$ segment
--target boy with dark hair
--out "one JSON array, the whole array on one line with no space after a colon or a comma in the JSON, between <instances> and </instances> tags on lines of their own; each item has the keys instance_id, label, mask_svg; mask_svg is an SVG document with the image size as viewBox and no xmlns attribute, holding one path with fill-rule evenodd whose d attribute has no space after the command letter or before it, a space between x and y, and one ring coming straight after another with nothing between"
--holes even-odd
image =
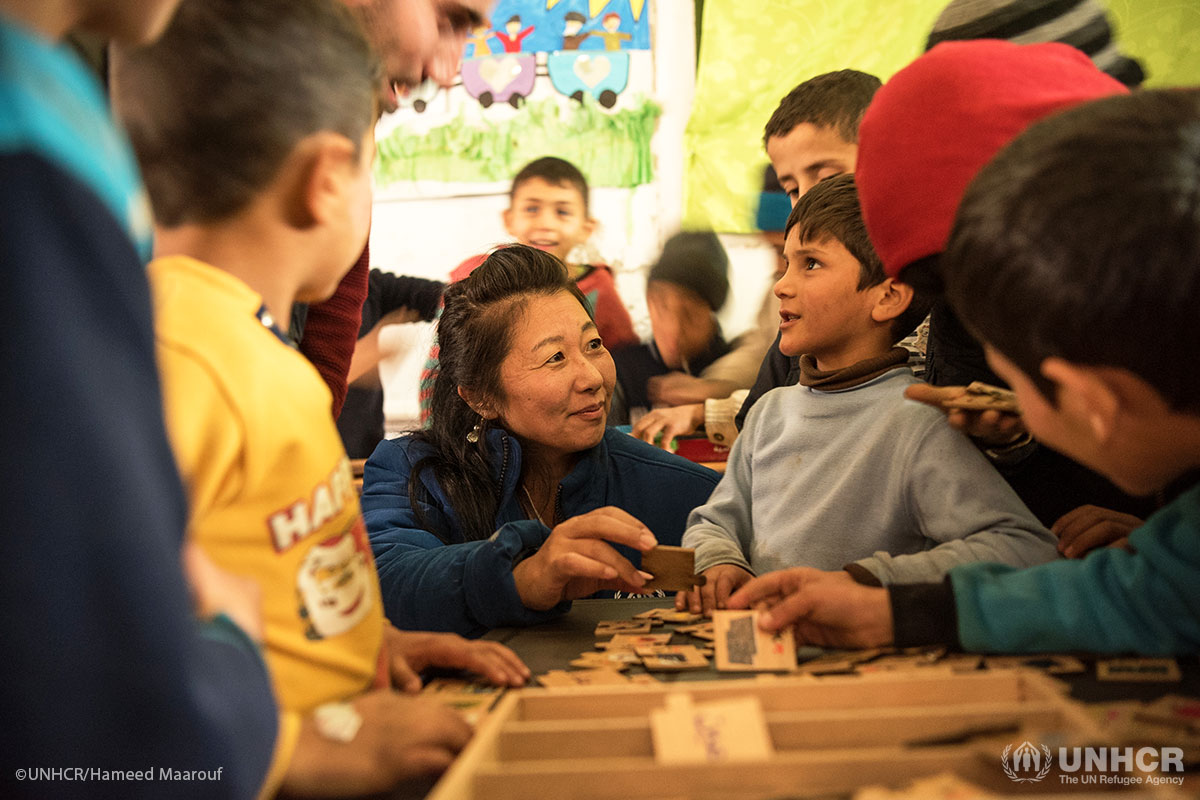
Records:
<instances>
[{"instance_id":1,"label":"boy with dark hair","mask_svg":"<svg viewBox=\"0 0 1200 800\"><path fill-rule=\"evenodd\" d=\"M770 630L793 624L806 641L829 646L915 645L940 642L986 652L1083 651L1105 653L1183 654L1200 652L1200 488L1194 481L1200 462L1200 383L1192 366L1200 357L1194 316L1200 293L1200 92L1168 89L1110 97L1054 115L1025 131L978 174L964 196L941 263L950 302L984 344L989 362L1017 393L1027 424L1037 437L1104 473L1129 492L1144 495L1186 478L1192 486L1130 536L1132 549L1099 549L1080 561L1060 561L1022 570L991 564L959 566L941 583L874 588L838 583L813 570L790 570L760 578L730 599L739 608L763 599L775 604L763 625Z\"/></svg>"},{"instance_id":2,"label":"boy with dark hair","mask_svg":"<svg viewBox=\"0 0 1200 800\"><path fill-rule=\"evenodd\" d=\"M856 156L859 124L868 105L882 82L875 76L849 69L819 75L801 83L783 97L764 128L763 144L784 188L793 204L810 188L825 177L854 171Z\"/></svg>"},{"instance_id":3,"label":"boy with dark hair","mask_svg":"<svg viewBox=\"0 0 1200 800\"><path fill-rule=\"evenodd\" d=\"M567 259L576 247L585 243L594 231L596 222L589 213L589 188L586 178L573 164L561 158L546 156L535 160L524 166L513 179L510 190L510 206L502 214L505 229L516 241L551 253L568 265L573 279L592 305L596 324L607 348L611 349L637 342L629 313L617 292L611 269L605 265L573 264ZM487 256L483 254L466 260L451 272L451 282L466 278Z\"/></svg>"},{"instance_id":4,"label":"boy with dark hair","mask_svg":"<svg viewBox=\"0 0 1200 800\"><path fill-rule=\"evenodd\" d=\"M666 242L658 259L649 271L646 293L652 336L648 343L614 349L612 355L617 368L617 386L610 415L610 424L624 424L645 413L652 406L654 381L665 376L687 376L702 379L709 367L729 352L730 346L723 337L716 315L724 304L729 290L727 255L715 232L686 231L675 234ZM737 386L722 383L726 395Z\"/></svg>"},{"instance_id":5,"label":"boy with dark hair","mask_svg":"<svg viewBox=\"0 0 1200 800\"><path fill-rule=\"evenodd\" d=\"M799 200L788 219L785 244L788 270L774 287L780 302L780 351L800 358L800 385L771 390L754 408L732 450L724 477L707 503L692 512L682 545L696 549L696 571L709 578L703 588L677 596L677 605L705 612L724 607L730 593L759 573L802 564L826 570L842 570L842 579L881 585L939 578L953 565L985 559L1024 567L1055 558L1053 540L967 438L946 425L940 412L904 398L904 388L918 381L907 367L908 351L895 345L923 320L928 304L911 287L886 276L868 238L858 205L853 175L842 175L820 182Z\"/></svg>"},{"instance_id":6,"label":"boy with dark hair","mask_svg":"<svg viewBox=\"0 0 1200 800\"><path fill-rule=\"evenodd\" d=\"M208 571L190 571L192 598L181 565L187 507L166 434L154 352L150 299L142 260L149 257L151 224L141 180L126 138L113 124L101 85L61 40L70 31L82 30L133 47L157 38L175 10L176 0L136 2L0 0L0 257L7 285L0 295L0 315L4 320L2 385L4 420L0 442L0 470L5 483L0 542L1 639L4 643L3 679L0 683L0 749L6 762L0 795L11 798L106 794L132 798L188 797L247 798L256 794L270 762L277 718L268 674L252 639L260 614L253 598L223 597ZM19 780L21 768L52 765L132 771L155 767L155 775L103 786L71 780ZM203 772L205 780L161 781L159 768Z\"/></svg>"},{"instance_id":7,"label":"boy with dark hair","mask_svg":"<svg viewBox=\"0 0 1200 800\"><path fill-rule=\"evenodd\" d=\"M394 631L383 618L379 586L344 450L328 412L330 394L311 364L293 350L276 320L288 320L293 301L320 301L332 293L368 234L379 77L375 61L355 19L335 0L186 0L160 43L131 52L116 69L117 100L144 168L153 206L159 211L155 260L150 266L168 426L191 501L190 534L220 566L255 577L263 592L264 640L282 714L273 767L264 794L283 788L294 793L357 794L388 789L404 778L445 767L470 733L447 709L393 692L420 686L411 668L432 660L433 641ZM521 683L516 659L507 650L487 650L501 682ZM446 645L462 654L486 652L457 640Z\"/></svg>"},{"instance_id":8,"label":"boy with dark hair","mask_svg":"<svg viewBox=\"0 0 1200 800\"><path fill-rule=\"evenodd\" d=\"M597 224L589 213L589 188L585 177L573 164L561 158L547 156L536 159L523 167L514 178L510 190L510 206L501 214L506 230L519 243L535 247L557 256L569 268L572 277L591 305L595 323L606 348L611 349L639 343L629 313L618 294L611 269L604 264L584 265L571 263L568 258L573 250L586 242ZM438 370L438 346L436 339L421 375L419 390L422 420L427 419L433 384ZM455 283L472 273L487 257L486 253L466 259L451 272L450 280Z\"/></svg>"},{"instance_id":9,"label":"boy with dark hair","mask_svg":"<svg viewBox=\"0 0 1200 800\"><path fill-rule=\"evenodd\" d=\"M854 172L857 156L857 131L863 115L881 81L875 76L849 69L822 74L802 82L785 95L765 126L763 142L776 180L792 205L820 180L838 174ZM777 335L758 367L748 389L739 389L727 397L711 397L701 403L679 397L673 400L674 407L653 410L635 432L648 442L659 438L665 447L674 436L691 434L703 423L711 440L716 431L716 443L730 445L735 440L751 407L764 394L775 387L795 384L799 375L796 359L781 354ZM744 340L744 346L762 347L752 336Z\"/></svg>"}]
</instances>

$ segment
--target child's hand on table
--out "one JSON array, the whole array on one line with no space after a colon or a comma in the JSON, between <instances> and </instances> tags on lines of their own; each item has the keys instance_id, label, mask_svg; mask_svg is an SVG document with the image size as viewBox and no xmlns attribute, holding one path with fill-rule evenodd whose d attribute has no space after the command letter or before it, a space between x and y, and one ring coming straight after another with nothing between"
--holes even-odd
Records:
<instances>
[{"instance_id":1,"label":"child's hand on table","mask_svg":"<svg viewBox=\"0 0 1200 800\"><path fill-rule=\"evenodd\" d=\"M702 613L706 616L711 616L714 609L726 609L728 599L733 592L754 578L753 574L738 566L731 564L721 564L710 568L702 573L706 579L704 586L694 587L691 590L677 593L675 606L677 610L695 613Z\"/></svg>"},{"instance_id":2,"label":"child's hand on table","mask_svg":"<svg viewBox=\"0 0 1200 800\"><path fill-rule=\"evenodd\" d=\"M385 642L393 684L398 691L417 692L421 689L420 672L430 668L440 668L464 670L478 675L488 682L498 686L520 687L524 685L532 673L512 650L497 642L468 639L453 633L414 632L402 631L388 624L385 630Z\"/></svg>"}]
</instances>

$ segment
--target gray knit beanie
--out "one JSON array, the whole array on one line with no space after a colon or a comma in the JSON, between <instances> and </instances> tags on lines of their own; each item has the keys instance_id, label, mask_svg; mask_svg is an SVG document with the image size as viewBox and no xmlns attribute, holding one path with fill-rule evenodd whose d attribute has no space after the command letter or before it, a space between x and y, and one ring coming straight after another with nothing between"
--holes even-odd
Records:
<instances>
[{"instance_id":1,"label":"gray knit beanie","mask_svg":"<svg viewBox=\"0 0 1200 800\"><path fill-rule=\"evenodd\" d=\"M999 39L1021 44L1059 42L1072 46L1088 55L1097 67L1130 88L1137 88L1146 76L1139 62L1124 55L1118 50L1110 23L1103 7L1094 0L953 0L943 10L936 21L926 43L926 51L944 41L979 39Z\"/></svg>"}]
</instances>

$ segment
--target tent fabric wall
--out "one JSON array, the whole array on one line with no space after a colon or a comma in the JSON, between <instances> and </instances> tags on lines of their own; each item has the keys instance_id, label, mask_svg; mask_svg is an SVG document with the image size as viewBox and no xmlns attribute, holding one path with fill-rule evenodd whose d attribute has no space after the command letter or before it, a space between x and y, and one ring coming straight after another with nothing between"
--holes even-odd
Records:
<instances>
[{"instance_id":1,"label":"tent fabric wall","mask_svg":"<svg viewBox=\"0 0 1200 800\"><path fill-rule=\"evenodd\" d=\"M686 168L684 226L732 232L752 232L754 207L765 157L761 142L762 128L782 96L806 78L836 69L853 68L887 78L922 52L926 36L947 0L707 0L703 6L702 33L694 106L684 137ZM1123 51L1141 60L1148 73L1147 86L1194 85L1200 83L1200 3L1171 0L1108 0L1107 5Z\"/></svg>"}]
</instances>

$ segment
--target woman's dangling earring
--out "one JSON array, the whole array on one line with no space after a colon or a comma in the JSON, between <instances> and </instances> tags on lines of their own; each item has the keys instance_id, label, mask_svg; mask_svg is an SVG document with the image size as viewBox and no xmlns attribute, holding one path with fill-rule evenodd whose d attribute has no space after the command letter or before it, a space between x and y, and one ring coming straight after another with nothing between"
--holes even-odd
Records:
<instances>
[{"instance_id":1,"label":"woman's dangling earring","mask_svg":"<svg viewBox=\"0 0 1200 800\"><path fill-rule=\"evenodd\" d=\"M467 441L472 444L476 444L479 440L483 425L482 415L479 420L472 429L466 436Z\"/></svg>"}]
</instances>

